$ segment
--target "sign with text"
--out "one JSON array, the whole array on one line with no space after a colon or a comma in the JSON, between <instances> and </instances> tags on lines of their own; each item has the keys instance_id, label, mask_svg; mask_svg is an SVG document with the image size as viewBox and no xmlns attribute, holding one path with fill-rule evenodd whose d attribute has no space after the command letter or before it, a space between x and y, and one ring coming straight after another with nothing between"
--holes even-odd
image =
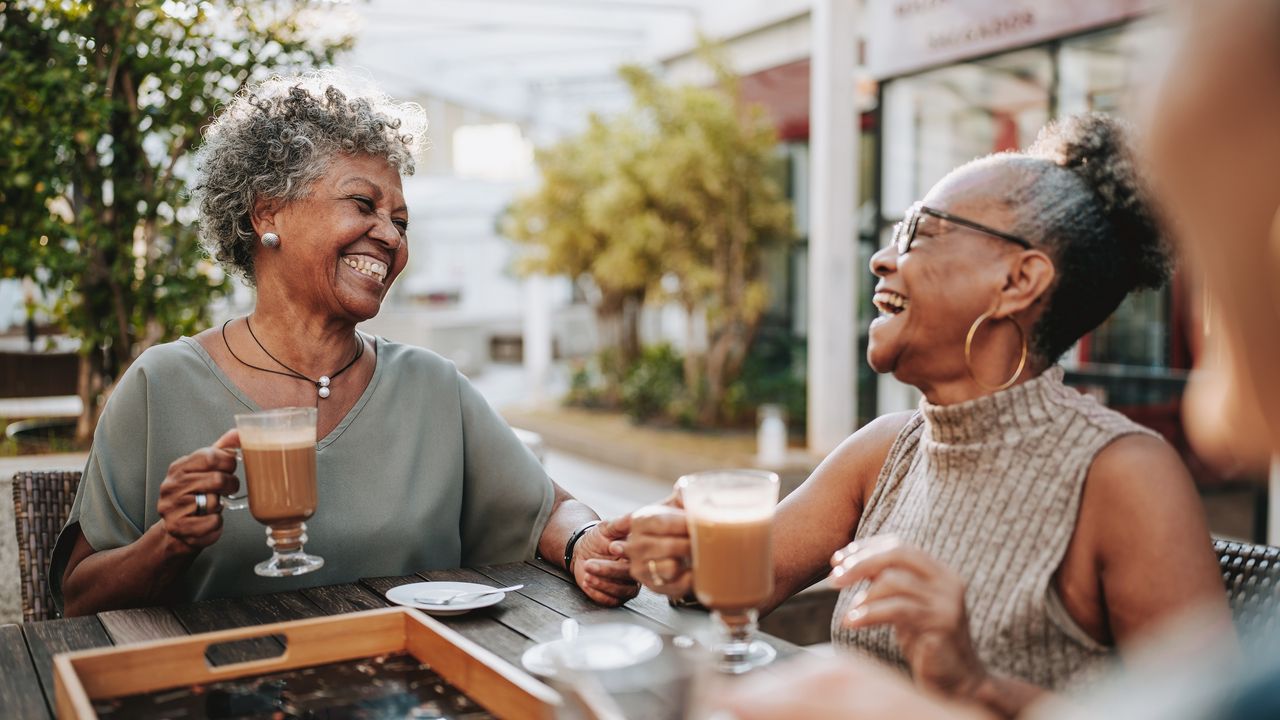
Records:
<instances>
[{"instance_id":1,"label":"sign with text","mask_svg":"<svg viewBox=\"0 0 1280 720\"><path fill-rule=\"evenodd\" d=\"M1146 13L1163 5L1162 0L868 0L867 9L868 66L872 74L879 79L1014 48L1116 22Z\"/></svg>"}]
</instances>

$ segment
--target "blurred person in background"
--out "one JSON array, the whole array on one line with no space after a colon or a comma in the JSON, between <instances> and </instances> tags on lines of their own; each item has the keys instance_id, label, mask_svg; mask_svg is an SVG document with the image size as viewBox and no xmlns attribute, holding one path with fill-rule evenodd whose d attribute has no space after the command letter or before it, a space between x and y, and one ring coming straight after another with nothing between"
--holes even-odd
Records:
<instances>
[{"instance_id":1,"label":"blurred person in background","mask_svg":"<svg viewBox=\"0 0 1280 720\"><path fill-rule=\"evenodd\" d=\"M867 356L872 367L919 388L924 396L919 412L883 416L852 435L779 507L774 532L775 591L766 612L832 570L842 591L831 625L836 648L871 655L908 672L927 690L1012 716L1048 691L1073 690L1103 672L1116 653L1160 623L1202 604L1214 607L1223 626L1230 621L1199 498L1177 453L1157 435L1063 384L1057 358L1110 314L1132 289L1158 286L1168 277L1169 257L1119 124L1104 115L1084 115L1049 126L1028 151L983 157L950 173L909 211L890 244L871 258L880 317L871 324ZM693 583L685 515L675 502L636 511L627 547L634 577L657 592L683 598Z\"/></svg>"},{"instance_id":2,"label":"blurred person in background","mask_svg":"<svg viewBox=\"0 0 1280 720\"><path fill-rule=\"evenodd\" d=\"M1189 271L1202 282L1206 309L1204 349L1184 398L1184 418L1197 453L1226 470L1252 469L1261 476L1269 459L1280 453L1280 214L1280 4L1270 0L1221 0L1211 3L1187 3L1182 47L1160 88L1147 139L1145 157L1157 193L1173 223ZM1047 705L1033 714L1045 718L1097 718L1261 720L1280 717L1280 638L1256 638L1248 663L1240 664L1234 633L1195 614L1170 628L1103 691L1077 705ZM877 665L859 659L808 660L759 677L750 685L725 699L726 716L750 720L769 718L950 718L989 717L986 711L973 705L951 702L912 686Z\"/></svg>"},{"instance_id":3,"label":"blurred person in background","mask_svg":"<svg viewBox=\"0 0 1280 720\"><path fill-rule=\"evenodd\" d=\"M71 616L121 608L257 594L430 569L519 561L538 553L567 569L592 600L614 606L637 594L623 557L610 553L610 543L625 535L551 481L533 455L453 364L430 351L363 334L356 324L377 315L391 285L407 264L409 219L400 176L411 174L427 123L419 105L394 103L379 90L331 72L256 83L236 98L207 130L196 160L200 233L212 256L257 289L252 314L144 352L121 379L105 408L67 524L57 542L50 573L52 594ZM253 573L263 545L263 528L245 512L224 518L220 497L238 491L235 414L291 406L316 406L319 510L309 523L308 547L327 560L321 570L295 578L262 578Z\"/></svg>"}]
</instances>

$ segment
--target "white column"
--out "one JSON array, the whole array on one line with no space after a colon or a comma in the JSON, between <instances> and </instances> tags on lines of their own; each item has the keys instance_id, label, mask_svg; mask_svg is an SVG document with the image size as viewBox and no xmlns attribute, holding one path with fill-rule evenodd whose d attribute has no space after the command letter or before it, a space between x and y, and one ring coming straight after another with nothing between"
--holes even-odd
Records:
<instances>
[{"instance_id":1,"label":"white column","mask_svg":"<svg viewBox=\"0 0 1280 720\"><path fill-rule=\"evenodd\" d=\"M808 378L808 448L813 452L826 455L856 428L856 329L860 323L856 302L862 273L857 266L856 216L857 190L857 114L854 95L855 54L857 45L856 0L813 0L811 19L812 37L810 130L810 194Z\"/></svg>"},{"instance_id":2,"label":"white column","mask_svg":"<svg viewBox=\"0 0 1280 720\"><path fill-rule=\"evenodd\" d=\"M540 275L530 275L524 282L525 302L523 325L523 361L528 385L527 400L536 404L545 400L552 358L551 303L550 281L547 277Z\"/></svg>"},{"instance_id":3,"label":"white column","mask_svg":"<svg viewBox=\"0 0 1280 720\"><path fill-rule=\"evenodd\" d=\"M1268 491L1268 518L1267 541L1269 545L1280 545L1280 455L1276 455L1272 461Z\"/></svg>"}]
</instances>

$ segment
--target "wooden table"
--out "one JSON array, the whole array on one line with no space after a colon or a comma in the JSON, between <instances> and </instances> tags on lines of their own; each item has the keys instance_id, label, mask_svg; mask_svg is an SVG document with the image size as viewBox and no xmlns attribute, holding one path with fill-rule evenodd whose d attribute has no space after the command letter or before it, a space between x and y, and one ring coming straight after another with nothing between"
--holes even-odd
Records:
<instances>
[{"instance_id":1,"label":"wooden table","mask_svg":"<svg viewBox=\"0 0 1280 720\"><path fill-rule=\"evenodd\" d=\"M535 643L560 637L562 621L568 616L587 622L622 622L641 625L667 636L707 623L705 612L671 609L663 597L645 590L621 608L602 608L586 598L563 572L543 562L527 562L477 568L428 571L409 576L368 578L359 582L235 599L210 600L170 607L105 612L90 616L0 627L0 719L52 718L53 694L52 658L57 653L386 607L385 591L397 585L425 580L472 582L504 586L524 583L525 587L493 607L458 616L436 618L519 668L522 652ZM668 697L642 693L640 697L622 697L620 702L630 718L657 718L677 716ZM209 659L218 664L271 654L241 645ZM800 652L799 648L777 638L768 638L781 658Z\"/></svg>"}]
</instances>

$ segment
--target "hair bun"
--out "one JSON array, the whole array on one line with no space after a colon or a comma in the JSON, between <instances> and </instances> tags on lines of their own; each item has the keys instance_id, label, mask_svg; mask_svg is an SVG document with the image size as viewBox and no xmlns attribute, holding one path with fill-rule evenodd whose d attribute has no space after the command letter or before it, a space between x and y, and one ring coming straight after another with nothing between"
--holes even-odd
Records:
<instances>
[{"instance_id":1,"label":"hair bun","mask_svg":"<svg viewBox=\"0 0 1280 720\"><path fill-rule=\"evenodd\" d=\"M1074 172L1094 190L1111 225L1114 237L1120 246L1133 274L1134 287L1159 288L1169 279L1172 267L1170 252L1133 157L1128 138L1131 133L1127 124L1106 114L1091 112L1067 117L1049 124L1041 130L1036 140L1025 153L1030 156L1045 159Z\"/></svg>"}]
</instances>

